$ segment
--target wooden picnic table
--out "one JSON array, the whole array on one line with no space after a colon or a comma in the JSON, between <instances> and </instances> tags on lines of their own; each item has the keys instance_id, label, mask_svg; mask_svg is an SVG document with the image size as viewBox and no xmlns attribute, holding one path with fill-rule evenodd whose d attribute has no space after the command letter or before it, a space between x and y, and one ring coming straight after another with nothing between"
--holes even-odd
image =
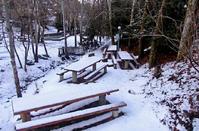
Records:
<instances>
[{"instance_id":1,"label":"wooden picnic table","mask_svg":"<svg viewBox=\"0 0 199 131\"><path fill-rule=\"evenodd\" d=\"M80 101L86 99L95 97L99 96L99 101L102 105L103 104L106 102L106 95L115 92L119 91L119 89L110 89L102 88L104 89L98 88L92 89L88 88L90 89L82 89L82 91L74 92L69 92L66 90L59 91L46 94L38 94L33 96L21 98L16 98L12 100L12 104L14 115L16 115L20 114L23 122L32 120L31 119L30 114L31 111L35 111L39 110L56 106L65 105Z\"/></svg>"},{"instance_id":2,"label":"wooden picnic table","mask_svg":"<svg viewBox=\"0 0 199 131\"><path fill-rule=\"evenodd\" d=\"M115 45L110 45L107 50L107 52L117 52L117 46Z\"/></svg>"},{"instance_id":3,"label":"wooden picnic table","mask_svg":"<svg viewBox=\"0 0 199 131\"><path fill-rule=\"evenodd\" d=\"M96 67L97 63L101 61L101 58L97 57L86 57L88 58L84 58L79 61L72 64L66 67L65 70L70 71L72 71L72 80L75 84L77 81L77 73L83 71L87 68L91 66L92 66L93 69L91 70L95 71L96 69Z\"/></svg>"},{"instance_id":4,"label":"wooden picnic table","mask_svg":"<svg viewBox=\"0 0 199 131\"><path fill-rule=\"evenodd\" d=\"M110 45L106 51L107 53L111 53L114 54L115 57L117 57L117 46L115 45Z\"/></svg>"},{"instance_id":5,"label":"wooden picnic table","mask_svg":"<svg viewBox=\"0 0 199 131\"><path fill-rule=\"evenodd\" d=\"M123 62L124 60L124 69L128 69L129 62L133 60L133 59L130 54L126 51L120 51L119 50L118 55Z\"/></svg>"}]
</instances>

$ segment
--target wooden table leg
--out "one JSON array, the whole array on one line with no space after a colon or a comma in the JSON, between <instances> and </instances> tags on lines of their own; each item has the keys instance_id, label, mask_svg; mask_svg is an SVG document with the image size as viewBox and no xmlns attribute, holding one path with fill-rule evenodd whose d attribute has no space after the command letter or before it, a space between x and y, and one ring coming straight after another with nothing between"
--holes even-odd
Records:
<instances>
[{"instance_id":1,"label":"wooden table leg","mask_svg":"<svg viewBox=\"0 0 199 131\"><path fill-rule=\"evenodd\" d=\"M28 112L26 113L21 113L20 116L21 116L22 122L30 121L31 119L30 113Z\"/></svg>"},{"instance_id":2,"label":"wooden table leg","mask_svg":"<svg viewBox=\"0 0 199 131\"><path fill-rule=\"evenodd\" d=\"M116 110L112 111L112 116L115 118L119 116L119 110Z\"/></svg>"},{"instance_id":3,"label":"wooden table leg","mask_svg":"<svg viewBox=\"0 0 199 131\"><path fill-rule=\"evenodd\" d=\"M125 64L124 67L124 69L128 69L129 61L126 60L124 64Z\"/></svg>"},{"instance_id":4,"label":"wooden table leg","mask_svg":"<svg viewBox=\"0 0 199 131\"><path fill-rule=\"evenodd\" d=\"M77 81L77 73L78 72L74 71L72 73L72 82L76 83Z\"/></svg>"},{"instance_id":5,"label":"wooden table leg","mask_svg":"<svg viewBox=\"0 0 199 131\"><path fill-rule=\"evenodd\" d=\"M97 63L93 64L93 71L97 70L96 69L96 64Z\"/></svg>"},{"instance_id":6,"label":"wooden table leg","mask_svg":"<svg viewBox=\"0 0 199 131\"><path fill-rule=\"evenodd\" d=\"M63 81L64 77L64 73L63 75L60 75L60 82Z\"/></svg>"},{"instance_id":7,"label":"wooden table leg","mask_svg":"<svg viewBox=\"0 0 199 131\"><path fill-rule=\"evenodd\" d=\"M99 96L99 105L105 105L106 103L106 95L103 95Z\"/></svg>"}]
</instances>

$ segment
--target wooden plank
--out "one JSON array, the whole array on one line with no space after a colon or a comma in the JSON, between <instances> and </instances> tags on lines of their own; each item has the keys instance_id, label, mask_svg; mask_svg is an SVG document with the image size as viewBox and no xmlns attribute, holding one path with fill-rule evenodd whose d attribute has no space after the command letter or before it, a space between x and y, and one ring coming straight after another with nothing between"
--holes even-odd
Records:
<instances>
[{"instance_id":1,"label":"wooden plank","mask_svg":"<svg viewBox=\"0 0 199 131\"><path fill-rule=\"evenodd\" d=\"M107 52L116 52L117 50L117 46L115 45L110 45L107 50Z\"/></svg>"},{"instance_id":2,"label":"wooden plank","mask_svg":"<svg viewBox=\"0 0 199 131\"><path fill-rule=\"evenodd\" d=\"M85 77L84 79L86 79L86 80L90 78L96 74L101 70L107 67L107 64L104 64L97 69Z\"/></svg>"},{"instance_id":3,"label":"wooden plank","mask_svg":"<svg viewBox=\"0 0 199 131\"><path fill-rule=\"evenodd\" d=\"M64 74L70 71L65 70L67 71L64 71L56 74L59 75L60 79L59 82L63 81L64 79Z\"/></svg>"},{"instance_id":4,"label":"wooden plank","mask_svg":"<svg viewBox=\"0 0 199 131\"><path fill-rule=\"evenodd\" d=\"M79 61L72 64L65 68L65 70L72 71L80 72L80 71L84 70L89 67L93 65L94 64L98 63L100 60L101 62L101 58L95 57L91 57L87 58L84 58Z\"/></svg>"},{"instance_id":5,"label":"wooden plank","mask_svg":"<svg viewBox=\"0 0 199 131\"><path fill-rule=\"evenodd\" d=\"M28 112L40 110L46 108L57 106L65 104L68 104L80 101L82 100L91 98L96 97L102 95L108 94L119 91L119 89L115 89L109 90L108 89L106 90L91 92L92 93L84 91L86 93L81 93L81 96L78 96L74 95L70 96L70 94L66 95L68 94L64 92L61 93L63 94L57 93L55 95L54 91L52 96L52 94L42 95L41 96L37 95L33 96L34 97L24 98L16 98L16 99L12 101L13 105L13 109L14 115L15 115ZM31 105L32 106L27 106L27 105ZM44 99L44 101L41 100ZM62 99L57 99L60 98ZM46 101L47 100L49 101Z\"/></svg>"},{"instance_id":6,"label":"wooden plank","mask_svg":"<svg viewBox=\"0 0 199 131\"><path fill-rule=\"evenodd\" d=\"M129 66L133 69L135 69L135 66L131 63L129 63Z\"/></svg>"},{"instance_id":7,"label":"wooden plank","mask_svg":"<svg viewBox=\"0 0 199 131\"><path fill-rule=\"evenodd\" d=\"M129 53L125 51L119 51L118 54L121 60L133 60L133 59Z\"/></svg>"},{"instance_id":8,"label":"wooden plank","mask_svg":"<svg viewBox=\"0 0 199 131\"><path fill-rule=\"evenodd\" d=\"M57 73L55 74L59 75L63 75L68 72L70 71L66 70L65 71Z\"/></svg>"},{"instance_id":9,"label":"wooden plank","mask_svg":"<svg viewBox=\"0 0 199 131\"><path fill-rule=\"evenodd\" d=\"M16 124L16 130L19 131L24 131L30 129L34 129L47 126L54 125L59 124L57 123L64 122L79 119L90 116L95 115L96 115L107 112L112 111L117 111L119 107L120 108L128 105L122 101L121 103L105 105L97 107L87 109L74 112L60 115L44 118L27 122L18 124Z\"/></svg>"}]
</instances>

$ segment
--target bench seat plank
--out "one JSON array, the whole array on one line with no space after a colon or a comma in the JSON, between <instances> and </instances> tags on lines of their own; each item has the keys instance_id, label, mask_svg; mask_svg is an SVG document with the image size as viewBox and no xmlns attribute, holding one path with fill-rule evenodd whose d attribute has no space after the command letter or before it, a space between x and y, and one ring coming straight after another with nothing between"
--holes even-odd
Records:
<instances>
[{"instance_id":1,"label":"bench seat plank","mask_svg":"<svg viewBox=\"0 0 199 131\"><path fill-rule=\"evenodd\" d=\"M104 64L97 69L85 77L86 80L90 78L96 74L101 70L104 68L107 68L107 64Z\"/></svg>"},{"instance_id":2,"label":"bench seat plank","mask_svg":"<svg viewBox=\"0 0 199 131\"><path fill-rule=\"evenodd\" d=\"M66 70L61 72L55 73L58 75L63 75L69 71Z\"/></svg>"},{"instance_id":3,"label":"bench seat plank","mask_svg":"<svg viewBox=\"0 0 199 131\"><path fill-rule=\"evenodd\" d=\"M29 121L24 123L16 124L16 129L17 131L21 131L29 129L33 129L50 125L55 124L66 121L69 121L82 118L85 117L93 115L95 115L106 112L111 111L118 110L118 108L123 107L128 105L122 101L121 103L105 105L92 108L87 109L74 112L60 115L44 118L36 120Z\"/></svg>"},{"instance_id":4,"label":"bench seat plank","mask_svg":"<svg viewBox=\"0 0 199 131\"><path fill-rule=\"evenodd\" d=\"M59 92L59 91L46 94L39 94L29 97L17 98L12 100L12 103L14 115L21 114L19 113L24 113L34 111L41 109L47 108L64 104L67 104L90 98L106 94L109 94L113 92L119 91L119 89L108 89L104 88L102 89L98 88L92 89L88 88L90 89L82 89L81 93L77 92L72 92L74 93L69 92L66 90L63 91L63 90Z\"/></svg>"}]
</instances>

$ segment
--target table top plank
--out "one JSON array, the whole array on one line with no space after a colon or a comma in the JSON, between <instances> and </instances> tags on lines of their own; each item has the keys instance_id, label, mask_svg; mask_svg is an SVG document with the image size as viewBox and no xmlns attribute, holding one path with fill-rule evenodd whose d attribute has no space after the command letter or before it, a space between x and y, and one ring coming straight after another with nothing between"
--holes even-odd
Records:
<instances>
[{"instance_id":1,"label":"table top plank","mask_svg":"<svg viewBox=\"0 0 199 131\"><path fill-rule=\"evenodd\" d=\"M46 94L38 94L33 96L21 98L16 98L12 100L13 111L15 115L24 112L28 112L35 111L41 109L47 108L64 104L67 104L79 101L85 99L91 98L97 96L114 92L119 91L119 89L110 89L102 88L104 89L98 88L94 89L82 89L82 90L77 92L77 91L72 93L67 91L68 90L63 90Z\"/></svg>"},{"instance_id":2,"label":"table top plank","mask_svg":"<svg viewBox=\"0 0 199 131\"><path fill-rule=\"evenodd\" d=\"M97 57L86 57L88 58L84 58L74 63L73 63L65 68L65 70L72 71L80 72L81 71L89 67L89 66L93 66L92 65L99 62L100 60L101 62L101 58Z\"/></svg>"},{"instance_id":3,"label":"table top plank","mask_svg":"<svg viewBox=\"0 0 199 131\"><path fill-rule=\"evenodd\" d=\"M117 46L115 45L110 45L107 50L107 52L116 52L117 50Z\"/></svg>"},{"instance_id":4,"label":"table top plank","mask_svg":"<svg viewBox=\"0 0 199 131\"><path fill-rule=\"evenodd\" d=\"M118 54L120 58L120 59L125 60L133 60L133 59L130 54L126 51L119 51Z\"/></svg>"}]
</instances>

